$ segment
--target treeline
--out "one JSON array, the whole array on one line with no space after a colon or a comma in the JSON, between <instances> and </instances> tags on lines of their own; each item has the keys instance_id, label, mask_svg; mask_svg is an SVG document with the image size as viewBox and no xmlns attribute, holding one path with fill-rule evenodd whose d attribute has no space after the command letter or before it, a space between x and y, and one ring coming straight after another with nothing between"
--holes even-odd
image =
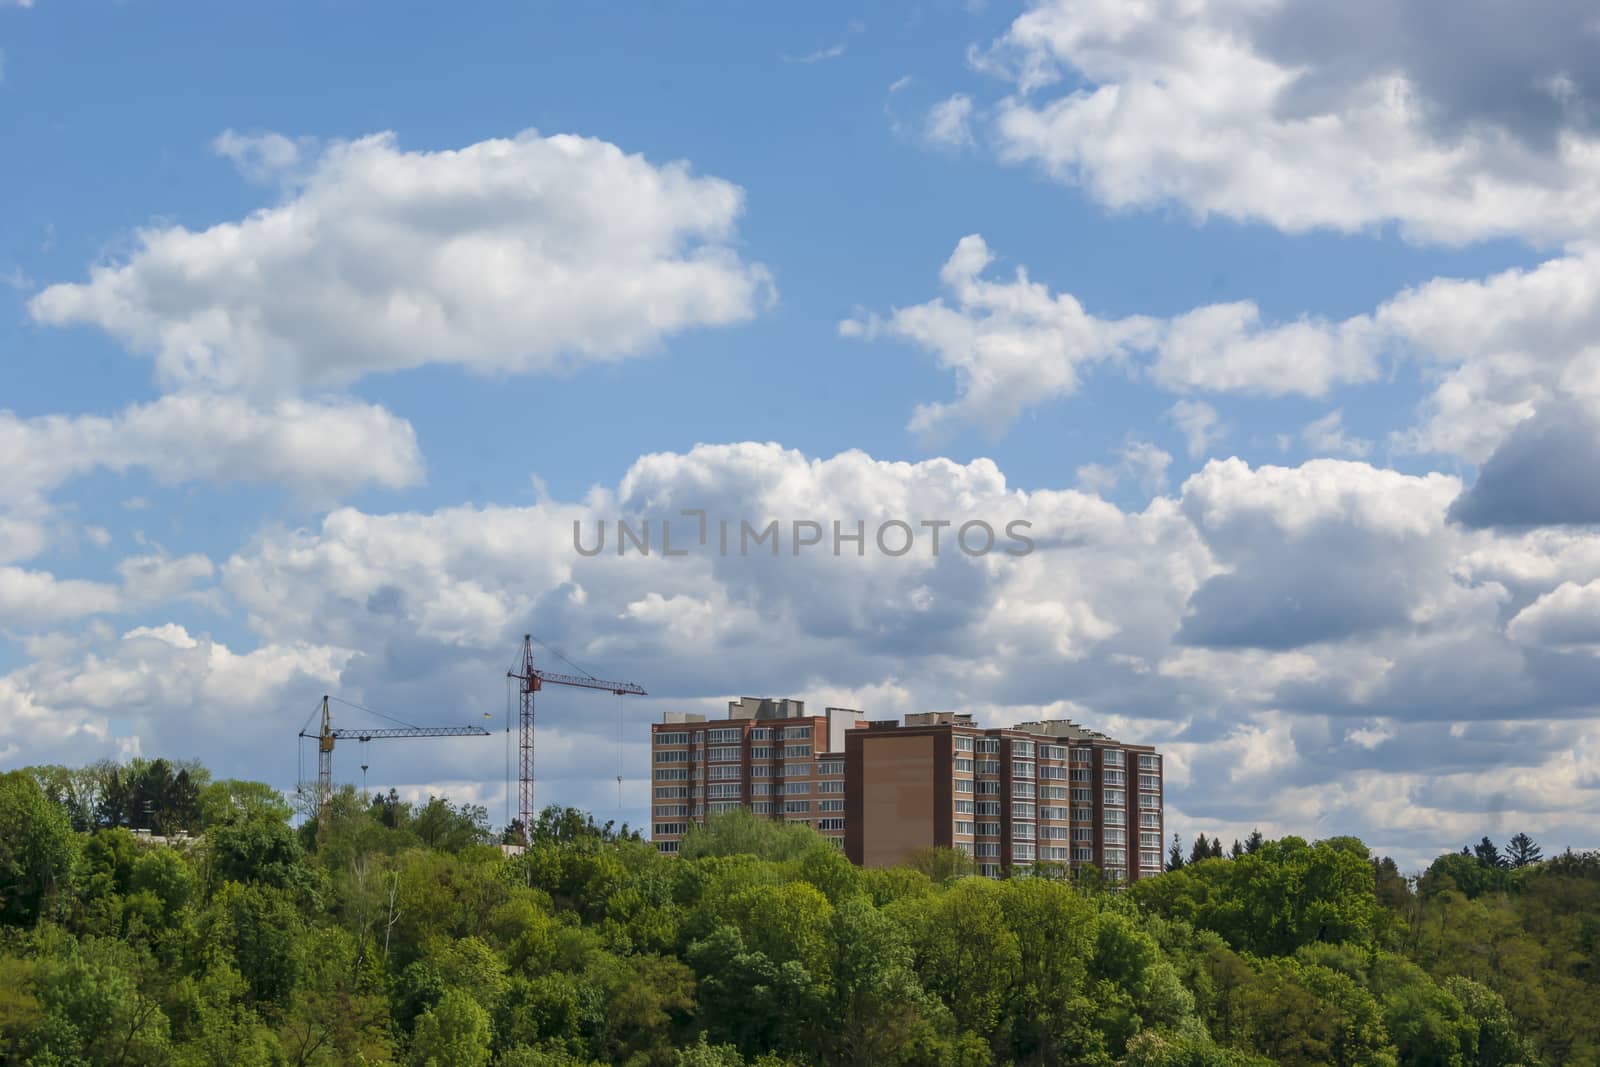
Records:
<instances>
[{"instance_id":1,"label":"treeline","mask_svg":"<svg viewBox=\"0 0 1600 1067\"><path fill-rule=\"evenodd\" d=\"M290 827L291 806L260 784L212 781L189 765L198 788L192 841L162 847L86 812L49 785L59 768L0 775L0 1061L28 1065L414 1065L418 1067L576 1065L1045 1064L1139 1067L1254 1065L1585 1065L1600 1060L1600 855L1568 854L1515 867L1474 854L1444 856L1415 881L1352 838L1253 840L1232 858L1206 857L1118 892L1094 879L978 879L963 855L930 849L898 869L858 870L816 834L735 811L687 837L678 857L663 857L634 833L568 809L547 809L524 856L504 857L481 808L340 793L320 848L312 826Z\"/></svg>"}]
</instances>

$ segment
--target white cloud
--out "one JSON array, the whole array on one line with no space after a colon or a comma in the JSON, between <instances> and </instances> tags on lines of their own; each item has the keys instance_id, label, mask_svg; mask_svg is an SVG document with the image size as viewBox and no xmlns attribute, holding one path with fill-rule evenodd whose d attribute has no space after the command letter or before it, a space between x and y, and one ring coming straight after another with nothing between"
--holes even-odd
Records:
<instances>
[{"instance_id":1,"label":"white cloud","mask_svg":"<svg viewBox=\"0 0 1600 1067\"><path fill-rule=\"evenodd\" d=\"M973 111L973 100L965 94L955 94L931 107L926 120L925 135L931 143L948 147L963 147L971 144L973 140L970 124Z\"/></svg>"},{"instance_id":2,"label":"white cloud","mask_svg":"<svg viewBox=\"0 0 1600 1067\"><path fill-rule=\"evenodd\" d=\"M286 400L258 407L237 396L179 393L129 408L115 416L43 416L24 419L0 410L0 450L9 460L0 470L0 502L29 502L76 476L98 469L120 472L138 467L165 485L200 479L217 483L286 484L312 500L331 500L363 486L406 487L421 481L422 465L412 426L381 408L349 400Z\"/></svg>"},{"instance_id":3,"label":"white cloud","mask_svg":"<svg viewBox=\"0 0 1600 1067\"><path fill-rule=\"evenodd\" d=\"M1371 451L1371 442L1347 436L1342 423L1342 410L1336 409L1302 427L1300 437L1318 455L1364 457Z\"/></svg>"},{"instance_id":4,"label":"white cloud","mask_svg":"<svg viewBox=\"0 0 1600 1067\"><path fill-rule=\"evenodd\" d=\"M121 602L117 587L103 583L73 579L62 580L47 572L0 565L0 625L11 627L39 627L117 609Z\"/></svg>"},{"instance_id":5,"label":"white cloud","mask_svg":"<svg viewBox=\"0 0 1600 1067\"><path fill-rule=\"evenodd\" d=\"M1158 385L1171 390L1243 391L1271 395L1300 394L1319 397L1341 383L1369 381L1377 376L1379 333L1366 316L1335 324L1312 320L1263 326L1256 305L1246 302L1205 306L1167 320L1135 315L1114 320L1089 313L1070 293L1054 293L1019 268L1012 282L990 281L980 277L995 258L980 235L963 237L939 276L956 303L953 308L942 299L895 310L885 318L870 316L841 322L840 334L849 337L893 336L932 351L941 365L956 371L960 396L956 403L920 405L910 424L914 432L931 433L954 421L970 421L996 435L1029 407L1077 391L1082 370L1098 363L1125 361L1136 354L1153 356L1148 372Z\"/></svg>"},{"instance_id":6,"label":"white cloud","mask_svg":"<svg viewBox=\"0 0 1600 1067\"><path fill-rule=\"evenodd\" d=\"M1129 440L1118 451L1118 462L1112 465L1088 464L1079 467L1076 472L1079 485L1087 491L1106 496L1124 479L1131 479L1148 495L1152 496L1163 491L1167 484L1167 471L1172 461L1172 456L1150 442Z\"/></svg>"},{"instance_id":7,"label":"white cloud","mask_svg":"<svg viewBox=\"0 0 1600 1067\"><path fill-rule=\"evenodd\" d=\"M1395 222L1411 239L1455 243L1508 235L1553 242L1594 231L1600 219L1600 141L1592 129L1569 118L1531 136L1482 106L1485 93L1443 83L1465 71L1510 75L1503 92L1486 94L1508 104L1528 89L1514 69L1492 70L1484 59L1525 39L1523 14L1516 8L1493 4L1441 36L1455 12L1443 7L1401 54L1388 30L1367 26L1405 17L1380 4L1333 32L1315 23L1338 21L1313 0L1163 0L1133 6L1114 0L1047 0L1020 16L977 64L1012 81L1018 92L1000 104L994 126L1003 159L1033 163L1115 209L1179 203L1201 218L1215 214L1295 232L1322 227L1351 231ZM1575 49L1569 20L1554 12L1542 22L1551 48Z\"/></svg>"},{"instance_id":8,"label":"white cloud","mask_svg":"<svg viewBox=\"0 0 1600 1067\"><path fill-rule=\"evenodd\" d=\"M1184 437L1190 459L1198 459L1206 454L1211 446L1226 435L1227 427L1221 423L1217 412L1211 405L1199 400L1185 399L1177 402L1167 411L1165 417L1176 425Z\"/></svg>"},{"instance_id":9,"label":"white cloud","mask_svg":"<svg viewBox=\"0 0 1600 1067\"><path fill-rule=\"evenodd\" d=\"M483 373L548 371L632 357L689 328L730 324L750 318L771 292L766 269L742 260L733 245L743 191L722 179L696 176L684 162L657 165L598 139L529 133L449 151L402 151L389 133L329 146L292 184L287 199L246 218L196 231L173 225L139 231L136 250L122 262L92 266L87 282L49 286L30 302L31 313L42 324L96 324L133 350L153 356L162 381L171 385L274 392L347 383L363 375L433 363L457 363ZM258 139L226 143L250 159L287 157Z\"/></svg>"}]
</instances>

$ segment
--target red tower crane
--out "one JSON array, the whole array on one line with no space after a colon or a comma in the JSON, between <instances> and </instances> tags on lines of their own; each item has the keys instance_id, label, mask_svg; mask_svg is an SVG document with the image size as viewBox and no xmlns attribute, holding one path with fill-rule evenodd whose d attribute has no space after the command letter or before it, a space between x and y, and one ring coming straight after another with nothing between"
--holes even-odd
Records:
<instances>
[{"instance_id":1,"label":"red tower crane","mask_svg":"<svg viewBox=\"0 0 1600 1067\"><path fill-rule=\"evenodd\" d=\"M618 695L646 695L646 691L635 683L600 679L586 673L579 675L558 674L539 669L534 665L531 635L525 635L519 664L506 677L519 680L520 706L519 747L519 815L524 844L530 843L534 812L535 694L547 684L551 684L606 691ZM566 659L553 649L558 658Z\"/></svg>"}]
</instances>

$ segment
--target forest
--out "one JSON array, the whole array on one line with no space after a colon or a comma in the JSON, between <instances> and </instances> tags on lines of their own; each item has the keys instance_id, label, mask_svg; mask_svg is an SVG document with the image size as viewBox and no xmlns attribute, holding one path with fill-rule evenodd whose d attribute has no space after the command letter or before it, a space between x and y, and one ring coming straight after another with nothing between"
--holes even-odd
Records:
<instances>
[{"instance_id":1,"label":"forest","mask_svg":"<svg viewBox=\"0 0 1600 1067\"><path fill-rule=\"evenodd\" d=\"M1168 872L1119 889L1094 876L980 879L961 853L926 849L894 869L858 869L812 831L734 811L689 834L679 856L661 856L639 834L572 809L546 808L523 855L507 856L482 807L337 792L325 837L264 783L214 779L199 765L140 760L85 768L36 767L0 775L0 1062L33 1067L388 1064L427 1067L1046 1064L1200 1067L1260 1065L1600 1065L1600 852L1544 855L1522 834L1503 851L1487 838L1410 878L1354 838L1209 841L1174 847Z\"/></svg>"}]
</instances>

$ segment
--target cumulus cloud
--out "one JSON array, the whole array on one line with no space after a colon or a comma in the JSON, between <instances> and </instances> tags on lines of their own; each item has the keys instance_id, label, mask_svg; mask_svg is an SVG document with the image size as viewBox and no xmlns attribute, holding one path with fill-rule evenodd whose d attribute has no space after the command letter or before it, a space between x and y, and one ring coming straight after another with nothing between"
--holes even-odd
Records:
<instances>
[{"instance_id":1,"label":"cumulus cloud","mask_svg":"<svg viewBox=\"0 0 1600 1067\"><path fill-rule=\"evenodd\" d=\"M1205 455L1212 445L1223 438L1227 432L1227 427L1223 425L1214 407L1203 401L1186 399L1176 402L1166 413L1165 418L1175 424L1185 438L1188 453L1191 459L1197 459Z\"/></svg>"},{"instance_id":2,"label":"cumulus cloud","mask_svg":"<svg viewBox=\"0 0 1600 1067\"><path fill-rule=\"evenodd\" d=\"M140 467L164 484L201 480L217 483L285 484L313 500L329 501L364 486L400 488L416 484L422 479L422 463L412 426L382 408L352 400L284 400L260 406L234 395L179 393L127 408L116 416L58 415L21 418L0 410L0 452L9 460L0 470L0 503L24 504L78 476L97 469L119 472Z\"/></svg>"},{"instance_id":3,"label":"cumulus cloud","mask_svg":"<svg viewBox=\"0 0 1600 1067\"><path fill-rule=\"evenodd\" d=\"M1195 215L1264 222L1289 233L1318 228L1357 230L1393 223L1414 240L1460 243L1503 235L1555 242L1593 231L1600 218L1600 139L1594 125L1595 82L1592 73L1600 48L1587 7L1573 0L1525 17L1521 8L1477 0L1467 7L1431 2L1398 8L1371 0L1333 10L1312 0L1160 0L1133 8L1113 0L1046 0L1020 16L976 62L1016 86L998 108L993 129L1004 159L1036 165L1114 209L1180 203Z\"/></svg>"},{"instance_id":4,"label":"cumulus cloud","mask_svg":"<svg viewBox=\"0 0 1600 1067\"><path fill-rule=\"evenodd\" d=\"M1361 457L1366 456L1371 450L1371 443L1363 439L1350 437L1343 428L1343 413L1341 409L1336 409L1312 421L1302 428L1300 436L1307 446L1319 455Z\"/></svg>"},{"instance_id":5,"label":"cumulus cloud","mask_svg":"<svg viewBox=\"0 0 1600 1067\"><path fill-rule=\"evenodd\" d=\"M1593 473L1600 468L1600 421L1595 412L1570 403L1559 403L1543 409L1517 426L1483 465L1475 484L1452 505L1450 517L1471 527L1499 526L1506 527L1600 523L1600 484Z\"/></svg>"},{"instance_id":6,"label":"cumulus cloud","mask_svg":"<svg viewBox=\"0 0 1600 1067\"><path fill-rule=\"evenodd\" d=\"M942 366L956 371L960 397L956 402L920 405L910 423L914 432L934 433L955 421L973 422L996 435L1030 406L1076 392L1085 370L1097 364L1124 362L1135 356L1149 356L1148 373L1156 383L1170 390L1240 391L1271 395L1322 395L1338 384L1371 380L1378 375L1379 334L1369 318L1361 316L1339 323L1310 320L1263 325L1258 307L1249 302L1208 305L1169 319L1136 316L1109 319L1091 314L1069 293L1054 293L1019 268L1010 282L982 278L995 257L980 235L963 237L939 275L955 306L940 299L894 311L887 316L870 315L841 322L840 333L848 337L894 337L931 351Z\"/></svg>"},{"instance_id":7,"label":"cumulus cloud","mask_svg":"<svg viewBox=\"0 0 1600 1067\"><path fill-rule=\"evenodd\" d=\"M768 297L771 285L765 268L743 260L733 245L744 193L728 181L694 174L686 163L655 164L601 140L531 132L444 151L405 151L389 133L329 146L296 178L297 149L279 138L224 136L220 149L250 166L280 172L289 186L284 200L244 218L195 231L177 225L143 229L125 260L93 266L87 282L50 285L29 302L40 323L97 325L134 351L150 355L167 385L275 392L348 383L364 375L434 363L454 363L486 374L552 370L637 356L682 330L746 321Z\"/></svg>"}]
</instances>

